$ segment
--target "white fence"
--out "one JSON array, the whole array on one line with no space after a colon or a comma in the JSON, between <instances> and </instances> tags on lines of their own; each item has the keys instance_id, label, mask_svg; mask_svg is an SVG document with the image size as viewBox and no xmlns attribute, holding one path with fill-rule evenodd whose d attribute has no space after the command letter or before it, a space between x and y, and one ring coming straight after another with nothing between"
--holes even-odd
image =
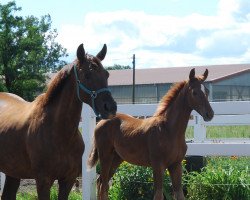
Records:
<instances>
[{"instance_id":1,"label":"white fence","mask_svg":"<svg viewBox=\"0 0 250 200\"><path fill-rule=\"evenodd\" d=\"M214 108L215 115L213 120L209 122L204 122L200 116L196 112L192 112L193 118L189 121L188 125L194 127L194 137L191 143L187 143L188 147L187 155L218 155L229 156L233 155L242 156L250 156L250 138L238 139L221 139L211 140L206 138L206 126L215 126L250 125L250 101L239 102L216 102L211 103L213 110ZM88 105L84 105L82 114L83 118L83 123L80 123L79 125L83 131L83 136L85 144L85 151L83 157L82 166L83 186L83 199L88 200L95 200L95 170L87 171L86 164L87 158L89 154L90 149L92 142L93 131L95 127L95 116L93 112ZM152 116L156 109L157 105L155 104L151 104L147 105L143 104L129 104L124 105L118 105L118 112L126 113L135 116ZM1 186L3 186L2 177L1 179Z\"/></svg>"}]
</instances>

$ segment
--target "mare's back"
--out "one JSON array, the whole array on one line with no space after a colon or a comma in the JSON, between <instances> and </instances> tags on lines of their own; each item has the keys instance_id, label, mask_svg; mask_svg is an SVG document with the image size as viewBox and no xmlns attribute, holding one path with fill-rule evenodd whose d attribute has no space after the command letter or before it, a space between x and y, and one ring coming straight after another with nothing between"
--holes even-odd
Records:
<instances>
[{"instance_id":1,"label":"mare's back","mask_svg":"<svg viewBox=\"0 0 250 200\"><path fill-rule=\"evenodd\" d=\"M2 93L1 91L0 96L0 135L3 130L8 128L10 125L11 127L15 126L15 123L19 123L19 124L24 121L29 113L30 110L28 108L30 104L30 103L25 101L25 100L18 96L10 93Z\"/></svg>"}]
</instances>

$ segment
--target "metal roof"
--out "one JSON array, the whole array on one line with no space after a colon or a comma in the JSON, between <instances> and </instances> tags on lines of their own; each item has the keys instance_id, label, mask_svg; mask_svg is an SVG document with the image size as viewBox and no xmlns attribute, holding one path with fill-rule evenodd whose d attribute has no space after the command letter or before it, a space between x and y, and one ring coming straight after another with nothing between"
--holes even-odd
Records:
<instances>
[{"instance_id":1,"label":"metal roof","mask_svg":"<svg viewBox=\"0 0 250 200\"><path fill-rule=\"evenodd\" d=\"M160 68L138 69L135 70L135 84L152 84L169 83L173 83L188 79L189 73L192 68L195 68L196 74L199 75L203 74L206 68L210 71L206 82L215 82L232 77L233 76L250 71L250 64L232 64L230 65L218 65L204 66L176 67ZM133 70L131 69L124 70L110 70L109 84L110 86L121 85L132 85L133 81L132 82Z\"/></svg>"}]
</instances>

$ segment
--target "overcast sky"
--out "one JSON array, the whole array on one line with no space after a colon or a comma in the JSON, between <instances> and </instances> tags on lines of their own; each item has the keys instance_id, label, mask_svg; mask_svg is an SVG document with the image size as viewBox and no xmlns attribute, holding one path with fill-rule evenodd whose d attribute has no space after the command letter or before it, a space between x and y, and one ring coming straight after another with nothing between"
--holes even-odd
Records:
<instances>
[{"instance_id":1,"label":"overcast sky","mask_svg":"<svg viewBox=\"0 0 250 200\"><path fill-rule=\"evenodd\" d=\"M80 43L84 43L85 48L89 53L94 55L101 49L103 44L106 43L108 47L108 52L104 62L106 66L115 64L132 65L132 55L136 54L136 67L141 68L195 66L202 65L250 63L250 0L136 0L76 0L72 1L68 0L44 0L40 1L28 0L16 0L17 6L22 7L22 16L33 15L37 17L47 14L51 15L53 28L57 29L59 34L57 40L61 44L67 49L70 56L66 60L70 62L75 58L75 53L77 48ZM2 4L8 3L8 0L1 0Z\"/></svg>"}]
</instances>

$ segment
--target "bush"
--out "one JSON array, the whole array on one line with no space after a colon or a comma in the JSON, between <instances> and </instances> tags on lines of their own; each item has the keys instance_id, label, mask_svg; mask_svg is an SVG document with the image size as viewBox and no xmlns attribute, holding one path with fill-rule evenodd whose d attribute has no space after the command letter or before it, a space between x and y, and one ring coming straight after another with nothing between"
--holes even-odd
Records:
<instances>
[{"instance_id":1,"label":"bush","mask_svg":"<svg viewBox=\"0 0 250 200\"><path fill-rule=\"evenodd\" d=\"M125 162L124 161L118 169L112 180L112 184L109 191L109 196L110 200L118 200L116 199L123 200L152 200L154 192L153 179L152 169L144 167L132 165ZM169 183L170 181L167 172L164 178L164 194L168 196L168 199L170 199L170 188Z\"/></svg>"},{"instance_id":2,"label":"bush","mask_svg":"<svg viewBox=\"0 0 250 200\"><path fill-rule=\"evenodd\" d=\"M225 158L213 158L208 160L208 164L200 173L196 172L192 172L185 175L185 180L188 193L188 199L191 200L236 200L234 199L243 200L250 200L250 178L249 163L249 159L243 158L231 157L231 159Z\"/></svg>"}]
</instances>

